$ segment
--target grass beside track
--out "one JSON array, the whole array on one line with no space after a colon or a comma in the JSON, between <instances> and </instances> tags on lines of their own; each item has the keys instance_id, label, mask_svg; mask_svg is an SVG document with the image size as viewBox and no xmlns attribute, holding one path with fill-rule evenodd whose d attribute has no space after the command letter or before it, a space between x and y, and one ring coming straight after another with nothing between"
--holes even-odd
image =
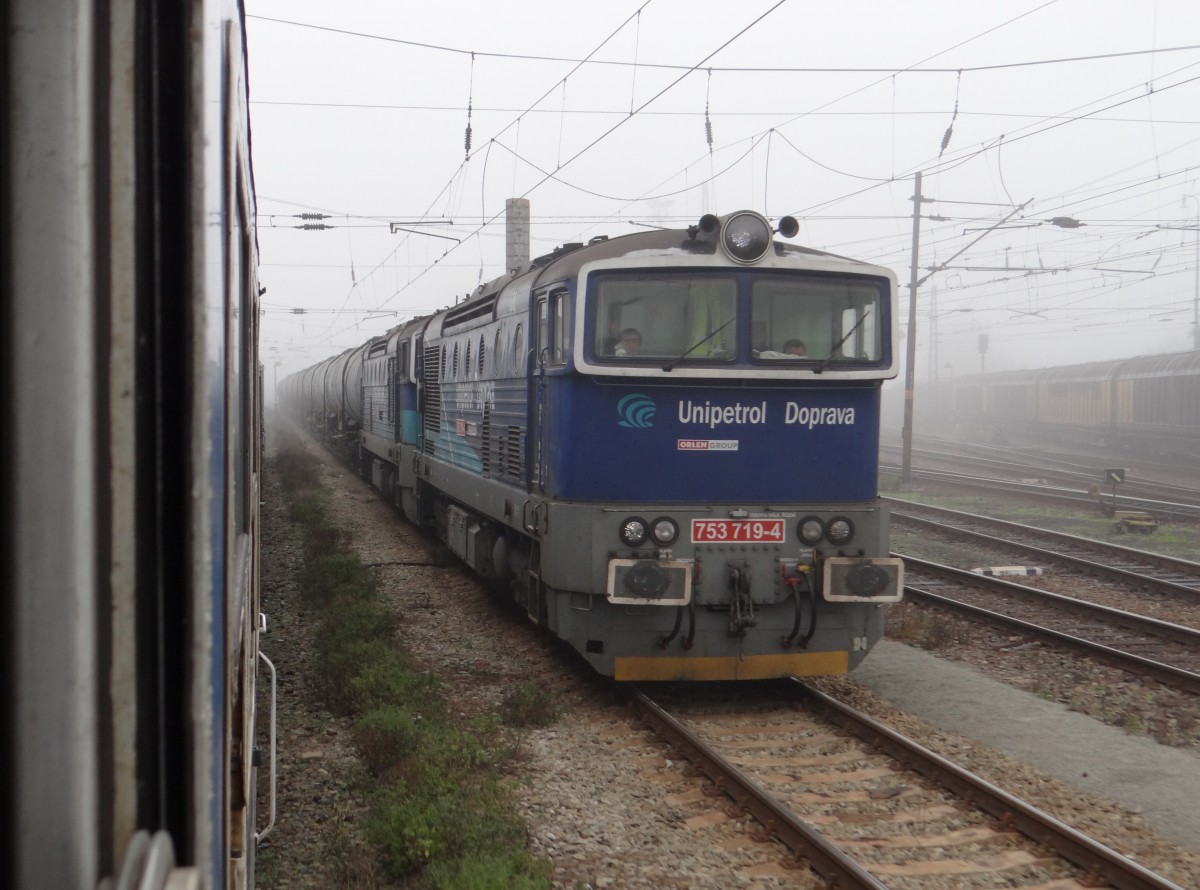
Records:
<instances>
[{"instance_id":1,"label":"grass beside track","mask_svg":"<svg viewBox=\"0 0 1200 890\"><path fill-rule=\"evenodd\" d=\"M416 666L398 636L396 617L378 600L374 575L353 553L349 534L329 521L316 459L301 450L285 447L272 462L289 500L289 518L302 529L304 566L297 584L303 601L317 618L316 647L320 696L331 712L350 717L359 758L369 774L370 806L363 827L370 851L347 851L347 859L368 854L373 862L345 861L346 886L378 886L380 877L389 886L443 890L531 890L550 887L548 863L534 859L526 850L527 830L512 806L502 770L519 748L518 726L547 725L557 714L546 692L528 683L517 686L494 715L468 722L453 715L440 679Z\"/></svg>"}]
</instances>

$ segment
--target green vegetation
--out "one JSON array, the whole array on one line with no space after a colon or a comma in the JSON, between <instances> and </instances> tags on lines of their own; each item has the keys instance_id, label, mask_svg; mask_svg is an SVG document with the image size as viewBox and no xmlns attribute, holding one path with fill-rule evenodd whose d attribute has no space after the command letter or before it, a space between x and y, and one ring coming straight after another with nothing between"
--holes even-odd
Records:
<instances>
[{"instance_id":1,"label":"green vegetation","mask_svg":"<svg viewBox=\"0 0 1200 890\"><path fill-rule=\"evenodd\" d=\"M505 697L501 705L501 711L506 723L514 726L531 727L543 727L551 725L559 716L557 703L551 691L531 681L522 681Z\"/></svg>"},{"instance_id":2,"label":"green vegetation","mask_svg":"<svg viewBox=\"0 0 1200 890\"><path fill-rule=\"evenodd\" d=\"M972 627L969 623L950 619L936 609L922 608L909 601L904 601L889 608L887 631L888 637L899 642L904 642L929 651L940 651L954 644L970 644Z\"/></svg>"},{"instance_id":3,"label":"green vegetation","mask_svg":"<svg viewBox=\"0 0 1200 890\"><path fill-rule=\"evenodd\" d=\"M549 866L526 853L526 828L515 814L499 768L517 751L510 726L546 725L556 717L551 696L529 684L519 684L504 703L502 714L471 722L456 721L445 703L439 678L414 666L397 639L397 620L376 598L375 576L349 549L350 537L326 519L326 497L320 488L315 459L298 452L286 452L273 465L290 497L289 516L303 531L304 568L299 581L300 595L320 620L315 644L322 694L330 710L353 718L353 737L370 778L365 832L372 851L357 850L343 829L330 852L348 886L377 886L381 879L406 887L442 890L532 890L549 887ZM339 828L348 817L336 813Z\"/></svg>"}]
</instances>

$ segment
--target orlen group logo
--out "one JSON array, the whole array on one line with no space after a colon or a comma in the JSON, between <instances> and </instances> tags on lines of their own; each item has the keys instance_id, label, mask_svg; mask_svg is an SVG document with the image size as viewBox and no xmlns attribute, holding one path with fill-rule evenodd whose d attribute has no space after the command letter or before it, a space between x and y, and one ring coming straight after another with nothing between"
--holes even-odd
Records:
<instances>
[{"instance_id":1,"label":"orlen group logo","mask_svg":"<svg viewBox=\"0 0 1200 890\"><path fill-rule=\"evenodd\" d=\"M656 411L655 403L646 395L634 393L622 397L618 403L619 425L628 428L645 429L653 426L652 420Z\"/></svg>"}]
</instances>

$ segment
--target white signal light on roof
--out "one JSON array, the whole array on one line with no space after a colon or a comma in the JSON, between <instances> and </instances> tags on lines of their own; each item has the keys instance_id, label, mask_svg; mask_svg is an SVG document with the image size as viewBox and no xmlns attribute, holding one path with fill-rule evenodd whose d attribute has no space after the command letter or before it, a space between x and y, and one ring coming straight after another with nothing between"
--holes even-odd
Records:
<instances>
[{"instance_id":1,"label":"white signal light on roof","mask_svg":"<svg viewBox=\"0 0 1200 890\"><path fill-rule=\"evenodd\" d=\"M731 215L724 223L721 234L721 244L727 255L736 262L747 264L757 262L765 256L771 247L773 230L767 220L760 215L750 211L743 211Z\"/></svg>"}]
</instances>

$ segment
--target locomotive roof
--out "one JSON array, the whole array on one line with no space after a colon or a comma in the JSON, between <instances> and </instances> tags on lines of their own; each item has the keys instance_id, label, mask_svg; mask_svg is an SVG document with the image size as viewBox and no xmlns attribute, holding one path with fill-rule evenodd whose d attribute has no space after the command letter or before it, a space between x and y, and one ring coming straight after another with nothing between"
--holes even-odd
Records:
<instances>
[{"instance_id":1,"label":"locomotive roof","mask_svg":"<svg viewBox=\"0 0 1200 890\"><path fill-rule=\"evenodd\" d=\"M612 238L600 236L586 243L567 243L550 253L534 259L515 276L506 275L480 285L472 295L471 299L494 293L518 278L528 275L535 276L530 286L538 280L556 280L575 276L585 263L618 258L643 251L702 256L715 255L720 249L716 239L700 237L693 229L664 229L632 233ZM777 257L790 254L844 261L849 264L864 266L869 265L843 256L774 240L773 247Z\"/></svg>"},{"instance_id":2,"label":"locomotive roof","mask_svg":"<svg viewBox=\"0 0 1200 890\"><path fill-rule=\"evenodd\" d=\"M704 235L696 225L687 228L640 231L612 238L599 236L586 243L567 243L548 254L533 259L513 274L506 274L479 285L466 300L444 310L404 322L362 345L348 349L337 355L328 357L304 372L352 360L354 354L382 341L394 349L394 341L415 326L424 327L435 319L445 319L447 312L461 317L475 314L479 303L498 297L503 290L511 299L543 282L558 281L575 276L585 263L624 257L640 253L685 256L713 256L722 252L717 238ZM871 264L836 254L772 239L772 246L775 256L801 256L826 260L865 270L879 268ZM741 268L751 269L753 264Z\"/></svg>"}]
</instances>

